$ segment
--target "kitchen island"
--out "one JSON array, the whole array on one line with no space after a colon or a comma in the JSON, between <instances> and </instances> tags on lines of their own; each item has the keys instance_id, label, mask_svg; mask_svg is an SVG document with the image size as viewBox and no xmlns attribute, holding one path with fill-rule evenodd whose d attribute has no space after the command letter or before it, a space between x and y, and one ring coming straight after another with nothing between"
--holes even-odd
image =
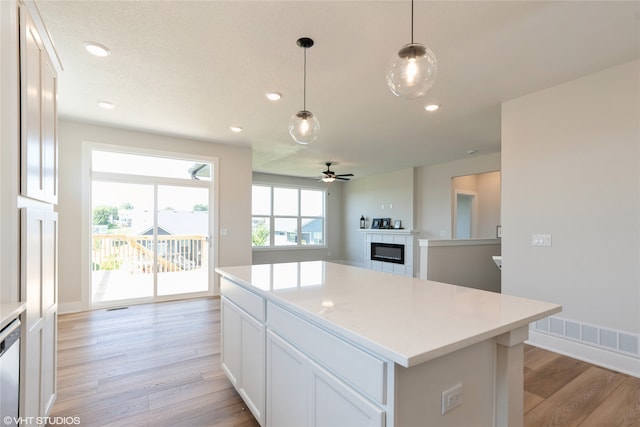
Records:
<instances>
[{"instance_id":1,"label":"kitchen island","mask_svg":"<svg viewBox=\"0 0 640 427\"><path fill-rule=\"evenodd\" d=\"M560 305L320 261L216 268L221 277L222 311L222 368L260 424L264 426L377 426L398 427L429 426L521 426L523 422L523 342L527 339L529 323L560 311Z\"/></svg>"}]
</instances>

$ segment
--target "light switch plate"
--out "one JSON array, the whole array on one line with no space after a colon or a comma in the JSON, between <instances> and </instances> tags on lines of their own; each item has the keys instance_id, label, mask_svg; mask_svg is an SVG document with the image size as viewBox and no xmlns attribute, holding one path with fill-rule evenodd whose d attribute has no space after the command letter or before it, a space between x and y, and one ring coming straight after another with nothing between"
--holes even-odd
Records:
<instances>
[{"instance_id":1,"label":"light switch plate","mask_svg":"<svg viewBox=\"0 0 640 427\"><path fill-rule=\"evenodd\" d=\"M552 236L549 234L533 234L532 237L532 246L536 246L551 247L552 245Z\"/></svg>"}]
</instances>

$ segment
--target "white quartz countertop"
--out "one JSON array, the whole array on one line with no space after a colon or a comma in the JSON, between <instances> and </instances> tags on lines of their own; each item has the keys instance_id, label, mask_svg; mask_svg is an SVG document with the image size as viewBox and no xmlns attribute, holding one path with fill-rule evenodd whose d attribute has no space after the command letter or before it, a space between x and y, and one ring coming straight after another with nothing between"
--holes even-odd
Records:
<instances>
[{"instance_id":1,"label":"white quartz countertop","mask_svg":"<svg viewBox=\"0 0 640 427\"><path fill-rule=\"evenodd\" d=\"M15 319L24 311L26 304L21 302L17 302L13 303L0 303L0 329L4 328L8 324Z\"/></svg>"},{"instance_id":2,"label":"white quartz countertop","mask_svg":"<svg viewBox=\"0 0 640 427\"><path fill-rule=\"evenodd\" d=\"M424 280L321 261L308 262L225 267L215 269L219 274L312 321L317 323L339 335L403 366L410 367L504 333L561 311L561 305Z\"/></svg>"}]
</instances>

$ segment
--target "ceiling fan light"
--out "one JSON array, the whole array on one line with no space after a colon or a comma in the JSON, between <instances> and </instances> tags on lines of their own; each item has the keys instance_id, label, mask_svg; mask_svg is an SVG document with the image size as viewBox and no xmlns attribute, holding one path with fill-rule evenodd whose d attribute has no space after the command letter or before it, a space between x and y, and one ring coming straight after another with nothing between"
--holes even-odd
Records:
<instances>
[{"instance_id":1,"label":"ceiling fan light","mask_svg":"<svg viewBox=\"0 0 640 427\"><path fill-rule=\"evenodd\" d=\"M389 61L386 72L387 84L394 95L410 99L416 98L423 95L433 86L437 71L437 60L434 53L430 49L419 43L411 43L402 47L398 52L393 54Z\"/></svg>"},{"instance_id":2,"label":"ceiling fan light","mask_svg":"<svg viewBox=\"0 0 640 427\"><path fill-rule=\"evenodd\" d=\"M335 177L327 176L322 178L322 181L328 183L334 182L336 179Z\"/></svg>"},{"instance_id":3,"label":"ceiling fan light","mask_svg":"<svg viewBox=\"0 0 640 427\"><path fill-rule=\"evenodd\" d=\"M314 142L317 138L319 132L320 126L319 122L315 116L310 112L302 109L292 116L289 123L289 132L292 137L297 143L305 145Z\"/></svg>"}]
</instances>

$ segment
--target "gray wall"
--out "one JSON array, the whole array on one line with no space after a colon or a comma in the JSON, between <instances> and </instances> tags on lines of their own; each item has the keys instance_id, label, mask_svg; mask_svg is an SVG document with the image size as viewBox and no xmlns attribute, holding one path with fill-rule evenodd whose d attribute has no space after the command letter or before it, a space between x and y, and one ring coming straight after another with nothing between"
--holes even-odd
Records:
<instances>
[{"instance_id":1,"label":"gray wall","mask_svg":"<svg viewBox=\"0 0 640 427\"><path fill-rule=\"evenodd\" d=\"M336 182L328 184L314 179L300 178L278 175L259 173L253 173L253 183L258 184L262 183L298 186L313 188L327 188L326 213L327 244L325 248L302 247L294 249L260 248L254 248L252 258L254 264L307 261L314 260L342 260L342 226L343 190L345 183Z\"/></svg>"},{"instance_id":2,"label":"gray wall","mask_svg":"<svg viewBox=\"0 0 640 427\"><path fill-rule=\"evenodd\" d=\"M344 260L352 264L361 265L364 261L364 239L359 229L359 221L362 214L367 218L367 227L370 227L372 218L391 218L392 222L400 219L403 228L414 229L414 194L415 170L411 168L388 173L354 179L344 186L343 233Z\"/></svg>"},{"instance_id":3,"label":"gray wall","mask_svg":"<svg viewBox=\"0 0 640 427\"><path fill-rule=\"evenodd\" d=\"M503 256L502 287L504 293L540 299L563 304L561 316L588 330L600 331L600 340L609 333L625 332L625 338L637 348L640 326L640 61L635 61L504 103L502 114L502 183ZM533 233L552 235L552 247L532 247ZM635 358L636 374L640 375L640 362ZM589 351L586 346L579 351Z\"/></svg>"},{"instance_id":4,"label":"gray wall","mask_svg":"<svg viewBox=\"0 0 640 427\"><path fill-rule=\"evenodd\" d=\"M363 262L363 238L358 230L360 214L367 216L369 227L371 218L388 217L401 220L404 228L418 230L420 238L451 238L452 200L452 178L456 176L498 171L500 170L500 152L483 155L475 155L465 159L436 165L407 169L389 173L355 179L346 184L344 188L344 260L349 263L359 265ZM495 208L486 206L491 199L495 206L499 206L500 193L483 190L498 176L494 174L486 179L482 184L476 183L477 189L486 193L481 210L490 215L489 219L482 223L484 237L495 237L495 222L499 215ZM442 229L446 235L441 236Z\"/></svg>"},{"instance_id":5,"label":"gray wall","mask_svg":"<svg viewBox=\"0 0 640 427\"><path fill-rule=\"evenodd\" d=\"M453 177L479 173L498 171L501 169L501 162L500 153L493 153L484 155L474 155L464 159L431 166L424 166L416 169L416 221L415 228L421 232L420 237L424 239L434 239L451 238L452 202L451 204L452 186L451 180ZM492 234L480 237L495 237Z\"/></svg>"},{"instance_id":6,"label":"gray wall","mask_svg":"<svg viewBox=\"0 0 640 427\"><path fill-rule=\"evenodd\" d=\"M477 221L472 232L471 238L496 238L496 226L500 224L501 175L499 171L452 177L452 189L451 200L455 201L455 190L469 191L476 194L477 210ZM456 210L452 206L452 213Z\"/></svg>"},{"instance_id":7,"label":"gray wall","mask_svg":"<svg viewBox=\"0 0 640 427\"><path fill-rule=\"evenodd\" d=\"M501 292L501 277L500 270L491 257L501 254L501 239L474 239L470 240L420 240L420 278L495 292Z\"/></svg>"}]
</instances>

